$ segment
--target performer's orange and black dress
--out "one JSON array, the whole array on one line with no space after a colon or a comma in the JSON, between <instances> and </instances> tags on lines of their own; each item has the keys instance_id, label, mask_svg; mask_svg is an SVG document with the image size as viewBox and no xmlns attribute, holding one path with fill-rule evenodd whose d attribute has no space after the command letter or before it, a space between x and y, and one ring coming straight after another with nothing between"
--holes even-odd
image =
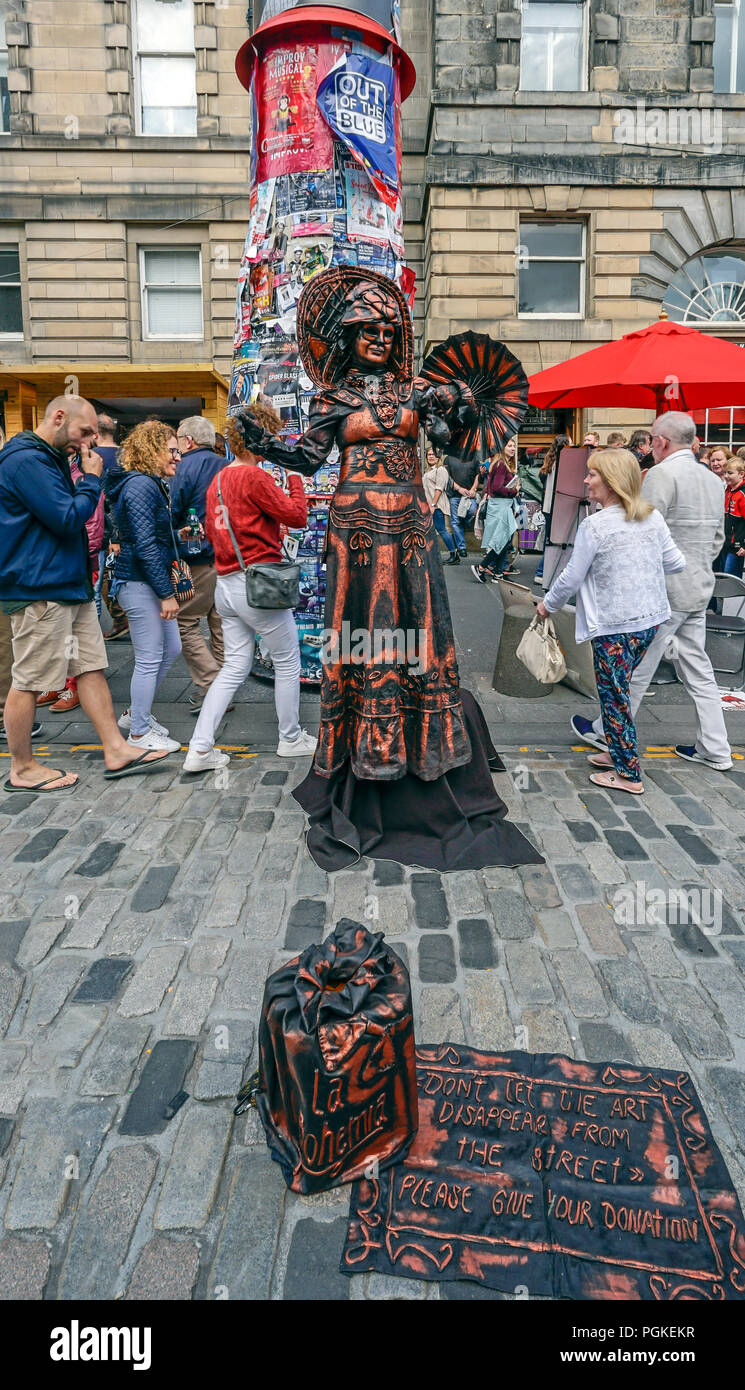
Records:
<instances>
[{"instance_id":1,"label":"performer's orange and black dress","mask_svg":"<svg viewBox=\"0 0 745 1390\"><path fill-rule=\"evenodd\" d=\"M540 855L518 830L504 820L507 808L495 792L490 769L501 769L483 714L471 695L460 687L448 598L431 511L422 487L417 436L423 426L434 439L449 437L449 424L470 405L468 387L452 383L436 386L412 375L413 349L409 311L397 287L384 277L346 267L323 273L310 282L299 303L298 334L306 371L323 386L313 401L309 427L296 446L287 446L265 434L246 441L268 460L310 475L325 462L335 443L339 450L339 482L330 507L326 555L325 659L322 668L320 734L312 770L293 794L309 816L308 846L317 864L330 871L350 866L364 855L443 871L542 862ZM360 326L378 321L396 323L396 336L389 365L379 373L363 373L349 348Z\"/></svg>"}]
</instances>

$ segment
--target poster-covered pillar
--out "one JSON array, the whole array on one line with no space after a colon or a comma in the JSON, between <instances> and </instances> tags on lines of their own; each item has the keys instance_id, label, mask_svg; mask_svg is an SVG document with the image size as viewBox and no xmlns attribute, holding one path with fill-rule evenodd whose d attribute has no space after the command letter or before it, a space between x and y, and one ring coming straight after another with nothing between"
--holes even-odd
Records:
<instances>
[{"instance_id":1,"label":"poster-covered pillar","mask_svg":"<svg viewBox=\"0 0 745 1390\"><path fill-rule=\"evenodd\" d=\"M296 331L298 299L306 283L317 273L335 264L369 267L399 283L413 306L414 275L405 262L401 189L401 103L414 87L415 69L395 38L397 6L389 0L362 0L359 8L390 17L390 29L368 15L340 6L279 6L267 0L263 13L273 10L238 53L235 71L251 95L253 136L250 177L250 216L238 281L233 363L228 415L262 394L281 416L283 438L292 443L307 427L314 388L299 359ZM339 479L333 454L325 467L304 481L310 505L308 529L296 536L301 574L301 604L295 613L300 639L303 683L320 685L325 573L322 563L329 503ZM254 673L271 675L271 664L262 656L259 641ZM281 483L282 469L265 465Z\"/></svg>"}]
</instances>

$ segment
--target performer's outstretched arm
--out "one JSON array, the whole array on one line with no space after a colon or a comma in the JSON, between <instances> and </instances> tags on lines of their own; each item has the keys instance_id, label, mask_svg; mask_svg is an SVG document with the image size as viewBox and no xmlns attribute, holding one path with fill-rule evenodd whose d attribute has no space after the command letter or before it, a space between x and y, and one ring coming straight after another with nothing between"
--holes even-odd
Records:
<instances>
[{"instance_id":1,"label":"performer's outstretched arm","mask_svg":"<svg viewBox=\"0 0 745 1390\"><path fill-rule=\"evenodd\" d=\"M241 427L247 447L254 453L283 468L311 477L326 462L336 440L337 420L335 416L312 409L308 428L295 445L288 444L262 428L257 422L247 415L241 416Z\"/></svg>"}]
</instances>

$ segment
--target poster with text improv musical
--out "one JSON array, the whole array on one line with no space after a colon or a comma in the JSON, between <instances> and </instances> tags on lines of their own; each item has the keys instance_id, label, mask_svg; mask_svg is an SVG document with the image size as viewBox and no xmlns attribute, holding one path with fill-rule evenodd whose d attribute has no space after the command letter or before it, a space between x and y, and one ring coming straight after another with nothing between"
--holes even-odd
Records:
<instances>
[{"instance_id":1,"label":"poster with text improv musical","mask_svg":"<svg viewBox=\"0 0 745 1390\"><path fill-rule=\"evenodd\" d=\"M316 101L318 57L318 45L311 43L299 43L275 48L266 54L257 74L258 134L256 179L260 184L274 175L303 170L331 168L333 155L331 134L318 115Z\"/></svg>"}]
</instances>

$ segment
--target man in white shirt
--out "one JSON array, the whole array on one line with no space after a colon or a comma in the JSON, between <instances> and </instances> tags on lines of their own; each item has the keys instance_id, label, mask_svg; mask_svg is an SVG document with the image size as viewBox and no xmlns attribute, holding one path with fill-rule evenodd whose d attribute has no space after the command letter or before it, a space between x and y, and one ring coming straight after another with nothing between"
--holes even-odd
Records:
<instances>
[{"instance_id":1,"label":"man in white shirt","mask_svg":"<svg viewBox=\"0 0 745 1390\"><path fill-rule=\"evenodd\" d=\"M641 492L661 512L678 547L687 560L684 571L666 576L671 618L661 626L630 682L630 706L634 717L663 656L673 661L678 675L697 708L697 735L695 745L679 745L674 749L678 757L725 771L733 766L716 679L705 646L707 605L714 588L713 562L722 547L724 536L724 498L720 484L708 470L700 466L692 449L696 431L692 418L683 412L669 412L658 417L651 429L655 466L646 473ZM575 715L571 721L572 730L582 741L605 751L606 745L601 718L591 721Z\"/></svg>"}]
</instances>

